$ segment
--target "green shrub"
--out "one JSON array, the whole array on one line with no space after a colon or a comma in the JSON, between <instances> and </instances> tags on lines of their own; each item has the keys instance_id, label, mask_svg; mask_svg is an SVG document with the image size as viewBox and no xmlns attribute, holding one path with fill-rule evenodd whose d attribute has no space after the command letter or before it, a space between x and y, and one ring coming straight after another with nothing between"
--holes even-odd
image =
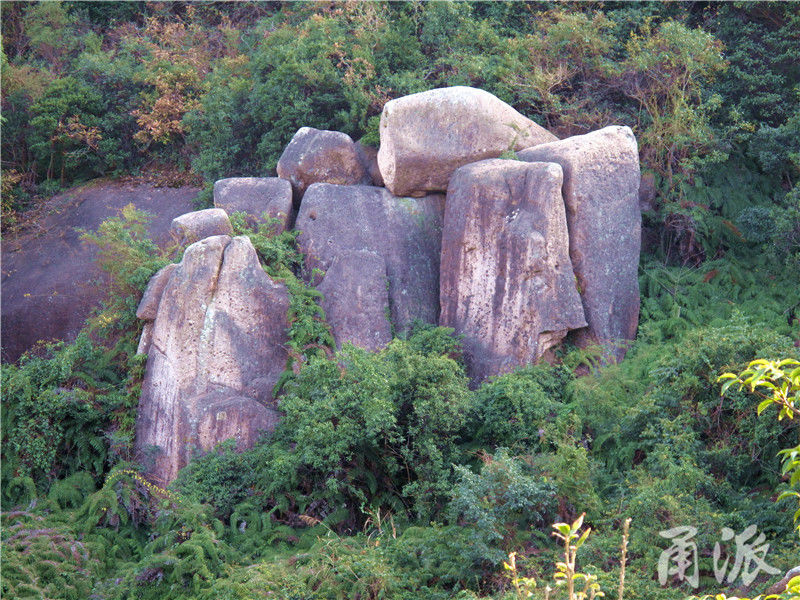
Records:
<instances>
[{"instance_id":1,"label":"green shrub","mask_svg":"<svg viewBox=\"0 0 800 600\"><path fill-rule=\"evenodd\" d=\"M62 519L55 518L24 511L2 513L3 575L1 587L3 596L10 598L60 598L66 600L81 600L89 597L94 581L105 574L104 563L93 554L103 549L98 543L83 539Z\"/></svg>"},{"instance_id":2,"label":"green shrub","mask_svg":"<svg viewBox=\"0 0 800 600\"><path fill-rule=\"evenodd\" d=\"M122 426L123 414L133 409L130 399L124 392L125 377L113 360L116 354L94 344L82 333L72 345L60 343L47 347L43 356L30 356L22 359L19 366L4 365L2 372L3 402L3 488L16 477L31 477L40 493L46 493L53 481L87 469L95 478L100 478L115 455L110 451L107 435ZM20 498L9 495L12 489L4 489L3 505L13 506Z\"/></svg>"},{"instance_id":3,"label":"green shrub","mask_svg":"<svg viewBox=\"0 0 800 600\"><path fill-rule=\"evenodd\" d=\"M255 484L255 472L254 455L250 453L236 453L235 440L227 440L205 455L194 459L180 471L177 478L171 485L182 496L197 502L213 505L215 517L226 522L237 505L241 503L250 495Z\"/></svg>"},{"instance_id":4,"label":"green shrub","mask_svg":"<svg viewBox=\"0 0 800 600\"><path fill-rule=\"evenodd\" d=\"M499 376L482 385L476 392L470 427L474 441L490 447L504 446L515 449L529 448L543 450L549 449L560 436L567 410L565 401L565 385L572 375L564 368L539 365L522 368L511 374Z\"/></svg>"},{"instance_id":5,"label":"green shrub","mask_svg":"<svg viewBox=\"0 0 800 600\"><path fill-rule=\"evenodd\" d=\"M453 360L442 356L419 354L410 349L412 342L395 340L382 352L374 354L349 346L333 359L313 357L288 384L280 406L285 415L278 429L264 448L257 486L283 515L307 515L341 527L358 525L366 508L380 508L401 515L432 515L442 508L451 474L451 463L457 459L457 443L470 397L463 371Z\"/></svg>"},{"instance_id":6,"label":"green shrub","mask_svg":"<svg viewBox=\"0 0 800 600\"><path fill-rule=\"evenodd\" d=\"M507 449L501 448L493 455L484 455L481 470L478 474L463 466L456 466L457 481L452 491L452 499L448 509L450 520L461 525L472 539L472 554L477 554L484 561L496 567L514 549L522 546L528 542L531 528L541 528L552 520L556 506L556 489L546 476L523 459L509 456Z\"/></svg>"}]
</instances>

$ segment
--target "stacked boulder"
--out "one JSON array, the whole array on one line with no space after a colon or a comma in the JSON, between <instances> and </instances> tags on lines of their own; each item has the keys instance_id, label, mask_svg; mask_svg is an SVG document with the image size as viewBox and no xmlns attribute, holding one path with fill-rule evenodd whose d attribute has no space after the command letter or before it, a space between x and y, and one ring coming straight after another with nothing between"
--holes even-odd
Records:
<instances>
[{"instance_id":1,"label":"stacked boulder","mask_svg":"<svg viewBox=\"0 0 800 600\"><path fill-rule=\"evenodd\" d=\"M305 262L304 276L323 293L322 304L337 345L348 343L378 351L416 319L453 328L462 338L468 371L474 383L542 359L569 334L579 344L602 344L608 360L620 359L636 331L639 304L637 270L640 238L639 169L636 141L628 127L613 127L561 140L492 95L472 88L454 87L415 94L387 102L380 120L380 149L365 147L342 133L302 127L291 140L278 164L278 178L234 178L216 182L215 208L176 219L175 240L189 245L180 264L167 267L153 278L138 313L146 323L140 349L149 356L137 427L137 447L143 455L157 445L153 473L167 483L189 459L193 450L205 451L226 437L236 437L241 449L253 443L259 431L272 429L280 416L271 390L286 362L288 293L264 273L247 238L234 238L225 212L244 211L253 225L268 218L282 230L294 226Z\"/></svg>"}]
</instances>

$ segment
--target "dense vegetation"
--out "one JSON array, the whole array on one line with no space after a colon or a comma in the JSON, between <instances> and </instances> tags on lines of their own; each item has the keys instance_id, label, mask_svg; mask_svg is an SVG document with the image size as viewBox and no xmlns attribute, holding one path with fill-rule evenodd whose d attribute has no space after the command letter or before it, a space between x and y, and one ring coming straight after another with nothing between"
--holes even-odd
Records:
<instances>
[{"instance_id":1,"label":"dense vegetation","mask_svg":"<svg viewBox=\"0 0 800 600\"><path fill-rule=\"evenodd\" d=\"M788 487L778 452L798 444L797 420L756 414L756 397L734 386L720 399L719 374L742 371L753 358L800 357L800 15L793 3L374 3L3 2L2 6L2 204L4 232L48 194L89 177L152 174L165 183L270 174L285 144L300 126L336 129L377 144L377 116L388 99L434 87L462 84L485 88L563 137L611 124L629 124L637 134L644 173L654 181L641 264L642 315L637 340L622 364L600 367L592 350L565 349L554 366L532 366L469 389L453 332L423 324L374 355L348 346L335 355L316 291L303 285L293 235L247 230L269 274L286 282L292 296L291 362L282 381L284 422L270 439L239 455L227 444L189 464L169 491L149 484L132 461L132 434L143 364L134 354L139 327L132 313L148 277L176 255L161 255L144 234L142 215L130 210L87 235L116 285L112 296L74 344L44 347L2 370L2 594L20 598L524 598L528 576L540 581L532 596L542 598L560 551L550 525L585 514L594 531L580 550L579 565L611 595L618 579L621 523L631 517L625 598L683 598L695 590L674 578L661 586L655 568L668 543L657 532L680 526L696 526L701 590L715 590L713 548L724 526L738 533L755 523L771 544L766 562L783 571L797 563L796 499L777 495ZM514 551L514 571L502 569Z\"/></svg>"}]
</instances>

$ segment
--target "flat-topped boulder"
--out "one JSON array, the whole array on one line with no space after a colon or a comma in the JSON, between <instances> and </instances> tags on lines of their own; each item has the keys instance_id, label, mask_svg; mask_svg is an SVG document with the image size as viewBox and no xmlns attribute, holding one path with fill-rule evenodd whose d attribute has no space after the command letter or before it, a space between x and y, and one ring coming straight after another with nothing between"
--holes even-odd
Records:
<instances>
[{"instance_id":1,"label":"flat-topped boulder","mask_svg":"<svg viewBox=\"0 0 800 600\"><path fill-rule=\"evenodd\" d=\"M472 87L457 86L421 92L392 100L385 104L380 121L380 146L377 158L384 184L393 194L419 196L435 191L446 191L451 174L461 166L484 159L499 157L504 151L519 150L543 143L554 141L558 138L490 93Z\"/></svg>"},{"instance_id":2,"label":"flat-topped boulder","mask_svg":"<svg viewBox=\"0 0 800 600\"><path fill-rule=\"evenodd\" d=\"M629 342L635 338L638 323L639 305L638 269L641 239L641 216L639 204L640 173L637 144L630 127L612 126L597 131L524 150L517 154L524 161L540 161L558 163L564 171L563 195L566 204L570 255L580 291L588 328L579 332L577 341L582 344L599 344L607 347L607 357L619 360L624 356Z\"/></svg>"},{"instance_id":3,"label":"flat-topped boulder","mask_svg":"<svg viewBox=\"0 0 800 600\"><path fill-rule=\"evenodd\" d=\"M277 172L280 177L289 181L293 190L294 206L298 206L307 188L314 183L321 182L343 185L364 184L372 184L372 179L367 170L366 159L355 142L346 134L338 131L320 130L309 127L302 127L296 133L285 149L277 164Z\"/></svg>"},{"instance_id":4,"label":"flat-topped boulder","mask_svg":"<svg viewBox=\"0 0 800 600\"><path fill-rule=\"evenodd\" d=\"M260 178L256 177L236 177L215 181L213 193L215 207L225 210L228 215L238 212L246 213L249 226L256 226L260 223L273 219L277 226L276 232L284 231L289 227L292 210L292 187L288 180L277 177Z\"/></svg>"},{"instance_id":5,"label":"flat-topped boulder","mask_svg":"<svg viewBox=\"0 0 800 600\"><path fill-rule=\"evenodd\" d=\"M475 382L536 362L571 330L584 327L586 323L569 256L569 242L564 205L561 194L563 176L561 166L551 163L529 163L512 160L494 159L470 164L455 171L448 187L443 229L440 290L441 312L440 325L454 328L461 335L469 374Z\"/></svg>"},{"instance_id":6,"label":"flat-topped boulder","mask_svg":"<svg viewBox=\"0 0 800 600\"><path fill-rule=\"evenodd\" d=\"M154 452L148 472L164 484L171 481L192 456L193 448L204 448L224 440L198 437L201 431L235 432L241 449L252 442L263 425L277 422L271 391L286 364L288 293L283 285L273 282L260 266L255 250L247 237L210 236L189 246L164 287L153 323L136 429L136 450L145 464ZM220 419L239 419L221 424Z\"/></svg>"},{"instance_id":7,"label":"flat-topped boulder","mask_svg":"<svg viewBox=\"0 0 800 600\"><path fill-rule=\"evenodd\" d=\"M391 320L397 331L404 331L414 319L436 324L439 312L439 272L441 225L444 206L444 195L432 195L417 199L396 197L383 188L368 186L344 186L318 183L307 190L296 221L299 247L306 257L306 269L320 268L324 273L331 270L337 258L353 251L366 251L380 256L385 264ZM360 284L374 290L373 269L368 269L364 275L371 281ZM343 265L340 270L334 267L330 277L338 277L345 272ZM337 323L331 318L331 324L336 335ZM346 286L360 285L352 282Z\"/></svg>"}]
</instances>

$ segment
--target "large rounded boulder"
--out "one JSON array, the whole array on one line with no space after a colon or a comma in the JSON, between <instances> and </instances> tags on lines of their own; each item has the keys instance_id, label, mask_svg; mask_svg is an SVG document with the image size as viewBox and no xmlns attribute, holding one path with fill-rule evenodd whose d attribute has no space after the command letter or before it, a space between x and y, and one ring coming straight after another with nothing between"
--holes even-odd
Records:
<instances>
[{"instance_id":1,"label":"large rounded boulder","mask_svg":"<svg viewBox=\"0 0 800 600\"><path fill-rule=\"evenodd\" d=\"M435 191L446 191L451 174L461 166L484 159L499 157L503 152L519 150L543 143L554 141L558 138L490 93L476 88L458 86L431 90L406 96L390 101L384 106L380 122L380 148L378 154L378 164L385 186L396 196L420 196Z\"/></svg>"}]
</instances>

